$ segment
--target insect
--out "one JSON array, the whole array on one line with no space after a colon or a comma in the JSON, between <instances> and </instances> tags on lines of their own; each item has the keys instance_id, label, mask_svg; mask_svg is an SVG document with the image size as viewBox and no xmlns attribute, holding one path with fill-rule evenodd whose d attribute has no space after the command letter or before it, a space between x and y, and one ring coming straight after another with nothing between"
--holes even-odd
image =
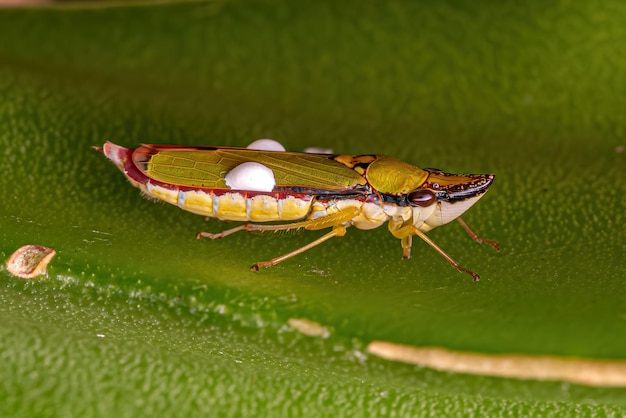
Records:
<instances>
[{"instance_id":1,"label":"insect","mask_svg":"<svg viewBox=\"0 0 626 418\"><path fill-rule=\"evenodd\" d=\"M165 201L187 211L208 217L245 223L219 233L199 232L197 238L220 239L239 231L321 230L331 228L329 232L302 247L281 256L251 265L251 271L275 265L335 237L344 236L349 226L369 230L386 223L391 234L400 240L405 260L410 258L413 236L419 237L446 259L455 269L470 274L475 281L479 280L478 274L461 266L425 234L432 229L456 219L474 240L490 245L499 251L498 242L478 237L459 216L466 211L484 195L494 180L494 174L450 174L437 169L420 169L395 158L381 155L318 154L287 152L273 147L258 149L212 146L194 147L171 145L143 145L131 150L107 141L100 150L125 174L129 181L147 196ZM271 221L290 221L283 224L263 224Z\"/></svg>"}]
</instances>

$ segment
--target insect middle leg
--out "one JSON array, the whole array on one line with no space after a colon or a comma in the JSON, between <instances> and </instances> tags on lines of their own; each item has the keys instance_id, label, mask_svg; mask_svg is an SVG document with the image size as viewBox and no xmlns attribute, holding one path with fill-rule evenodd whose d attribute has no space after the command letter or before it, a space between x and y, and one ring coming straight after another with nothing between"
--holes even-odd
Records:
<instances>
[{"instance_id":1,"label":"insect middle leg","mask_svg":"<svg viewBox=\"0 0 626 418\"><path fill-rule=\"evenodd\" d=\"M319 238L308 244L295 250L281 256L272 259L267 261L259 262L253 264L250 268L251 271L258 271L262 267L268 267L273 266L289 258L293 257L306 251L324 242L333 237L338 236L343 236L347 231L346 226L338 225L333 228L333 230Z\"/></svg>"}]
</instances>

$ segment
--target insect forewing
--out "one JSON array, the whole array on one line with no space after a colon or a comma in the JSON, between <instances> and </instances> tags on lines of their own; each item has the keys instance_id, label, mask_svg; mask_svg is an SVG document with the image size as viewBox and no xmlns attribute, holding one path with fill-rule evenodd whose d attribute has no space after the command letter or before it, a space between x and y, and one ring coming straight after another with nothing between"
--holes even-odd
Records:
<instances>
[{"instance_id":1,"label":"insect forewing","mask_svg":"<svg viewBox=\"0 0 626 418\"><path fill-rule=\"evenodd\" d=\"M239 148L217 147L183 148L165 147L157 145L144 145L134 150L133 160L138 168L151 178L166 183L192 187L215 188L227 188L224 179L225 175L240 164L247 162L259 163L271 169L276 180L276 188L287 188L292 187L341 191L365 185L366 181L361 175L345 165L334 160L332 156L327 155L285 152L262 151Z\"/></svg>"}]
</instances>

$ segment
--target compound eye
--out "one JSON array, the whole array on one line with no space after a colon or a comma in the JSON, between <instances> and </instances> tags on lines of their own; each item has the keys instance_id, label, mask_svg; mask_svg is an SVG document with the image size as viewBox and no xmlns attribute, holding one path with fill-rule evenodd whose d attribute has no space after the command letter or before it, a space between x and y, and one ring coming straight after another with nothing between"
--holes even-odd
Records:
<instances>
[{"instance_id":1,"label":"compound eye","mask_svg":"<svg viewBox=\"0 0 626 418\"><path fill-rule=\"evenodd\" d=\"M430 190L423 189L421 190L416 190L412 192L408 195L408 201L413 205L422 207L426 207L430 206L436 202L436 195Z\"/></svg>"}]
</instances>

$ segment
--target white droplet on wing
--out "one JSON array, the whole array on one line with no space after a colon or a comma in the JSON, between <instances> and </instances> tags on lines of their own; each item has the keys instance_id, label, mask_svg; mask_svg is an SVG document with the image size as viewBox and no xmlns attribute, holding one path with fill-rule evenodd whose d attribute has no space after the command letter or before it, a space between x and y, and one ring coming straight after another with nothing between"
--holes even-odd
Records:
<instances>
[{"instance_id":1,"label":"white droplet on wing","mask_svg":"<svg viewBox=\"0 0 626 418\"><path fill-rule=\"evenodd\" d=\"M259 163L253 162L245 162L232 169L225 177L225 184L233 190L243 190L268 192L272 191L276 182L275 181L274 175L271 169Z\"/></svg>"},{"instance_id":2,"label":"white droplet on wing","mask_svg":"<svg viewBox=\"0 0 626 418\"><path fill-rule=\"evenodd\" d=\"M282 144L274 140L270 139L258 139L247 146L248 150L249 149L268 151L286 151Z\"/></svg>"},{"instance_id":3,"label":"white droplet on wing","mask_svg":"<svg viewBox=\"0 0 626 418\"><path fill-rule=\"evenodd\" d=\"M333 150L329 148L313 147L309 147L304 149L305 154L306 153L319 154L333 154Z\"/></svg>"}]
</instances>

